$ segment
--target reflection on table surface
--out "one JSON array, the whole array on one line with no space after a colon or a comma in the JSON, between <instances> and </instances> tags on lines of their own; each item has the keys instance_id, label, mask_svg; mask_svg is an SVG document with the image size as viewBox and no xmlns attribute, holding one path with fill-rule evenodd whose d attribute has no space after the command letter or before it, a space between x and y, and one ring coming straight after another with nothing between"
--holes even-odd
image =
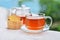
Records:
<instances>
[{"instance_id":1,"label":"reflection on table surface","mask_svg":"<svg viewBox=\"0 0 60 40\"><path fill-rule=\"evenodd\" d=\"M48 39L53 40L60 40L60 32L52 31L48 31L36 34L28 33L24 32L20 30L10 30L2 28L0 28L0 40L50 40Z\"/></svg>"}]
</instances>

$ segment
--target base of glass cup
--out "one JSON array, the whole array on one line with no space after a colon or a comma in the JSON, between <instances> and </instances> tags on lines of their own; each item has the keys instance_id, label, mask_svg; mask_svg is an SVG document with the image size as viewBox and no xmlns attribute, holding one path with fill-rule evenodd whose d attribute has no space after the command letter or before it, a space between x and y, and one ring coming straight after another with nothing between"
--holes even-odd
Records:
<instances>
[{"instance_id":1,"label":"base of glass cup","mask_svg":"<svg viewBox=\"0 0 60 40\"><path fill-rule=\"evenodd\" d=\"M49 26L48 25L44 25L46 26L41 30L29 30L24 24L21 28L21 30L26 32L33 33L38 33L43 32L49 30Z\"/></svg>"}]
</instances>

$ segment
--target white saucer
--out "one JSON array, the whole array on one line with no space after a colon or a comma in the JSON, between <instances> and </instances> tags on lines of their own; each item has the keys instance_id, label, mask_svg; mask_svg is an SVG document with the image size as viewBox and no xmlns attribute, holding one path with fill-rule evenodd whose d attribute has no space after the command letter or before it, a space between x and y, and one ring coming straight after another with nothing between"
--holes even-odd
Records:
<instances>
[{"instance_id":1,"label":"white saucer","mask_svg":"<svg viewBox=\"0 0 60 40\"><path fill-rule=\"evenodd\" d=\"M24 24L21 28L21 30L26 31L24 32L36 33L43 32L49 30L49 26L48 25L44 25L46 26L42 29L44 30L31 30L27 29L27 28Z\"/></svg>"}]
</instances>

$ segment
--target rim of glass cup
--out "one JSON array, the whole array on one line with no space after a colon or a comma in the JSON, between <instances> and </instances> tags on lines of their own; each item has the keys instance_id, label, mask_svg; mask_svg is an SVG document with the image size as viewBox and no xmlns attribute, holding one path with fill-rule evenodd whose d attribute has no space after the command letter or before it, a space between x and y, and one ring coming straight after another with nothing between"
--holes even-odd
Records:
<instances>
[{"instance_id":1,"label":"rim of glass cup","mask_svg":"<svg viewBox=\"0 0 60 40\"><path fill-rule=\"evenodd\" d=\"M45 14L41 15L39 15L35 14L37 15L32 16L34 15L28 15L24 16L27 18L31 18L34 19L32 18L37 19L45 18Z\"/></svg>"}]
</instances>

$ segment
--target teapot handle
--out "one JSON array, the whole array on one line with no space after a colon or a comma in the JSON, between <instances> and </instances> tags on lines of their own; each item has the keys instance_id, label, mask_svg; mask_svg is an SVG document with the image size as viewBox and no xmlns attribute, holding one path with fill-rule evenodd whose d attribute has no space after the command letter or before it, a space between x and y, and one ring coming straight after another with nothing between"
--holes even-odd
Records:
<instances>
[{"instance_id":1,"label":"teapot handle","mask_svg":"<svg viewBox=\"0 0 60 40\"><path fill-rule=\"evenodd\" d=\"M18 9L15 8L10 9L12 10L12 14L16 14L16 10Z\"/></svg>"}]
</instances>

